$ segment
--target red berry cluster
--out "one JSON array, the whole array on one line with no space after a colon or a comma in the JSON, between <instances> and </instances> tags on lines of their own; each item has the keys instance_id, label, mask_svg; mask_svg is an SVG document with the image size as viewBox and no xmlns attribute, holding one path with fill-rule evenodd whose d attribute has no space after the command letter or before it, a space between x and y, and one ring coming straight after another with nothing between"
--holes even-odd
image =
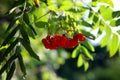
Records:
<instances>
[{"instance_id":1,"label":"red berry cluster","mask_svg":"<svg viewBox=\"0 0 120 80\"><path fill-rule=\"evenodd\" d=\"M45 48L50 49L56 49L60 47L67 48L73 48L77 45L78 45L79 42L87 40L86 39L86 37L82 34L79 33L75 35L74 34L73 38L69 38L63 35L57 34L52 35L54 36L47 36L47 37L42 39L42 43L44 44Z\"/></svg>"}]
</instances>

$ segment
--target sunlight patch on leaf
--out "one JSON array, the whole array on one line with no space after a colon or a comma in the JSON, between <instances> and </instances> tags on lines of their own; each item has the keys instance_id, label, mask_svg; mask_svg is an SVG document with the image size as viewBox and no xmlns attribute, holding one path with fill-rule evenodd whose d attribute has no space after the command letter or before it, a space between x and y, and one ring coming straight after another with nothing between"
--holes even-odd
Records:
<instances>
[{"instance_id":1,"label":"sunlight patch on leaf","mask_svg":"<svg viewBox=\"0 0 120 80\"><path fill-rule=\"evenodd\" d=\"M73 4L72 2L68 1L63 1L62 3L62 7L61 5L60 10L68 10L72 8Z\"/></svg>"},{"instance_id":2,"label":"sunlight patch on leaf","mask_svg":"<svg viewBox=\"0 0 120 80\"><path fill-rule=\"evenodd\" d=\"M91 53L87 50L88 49L83 46L81 46L82 52L91 60L93 60L93 55L92 57Z\"/></svg>"},{"instance_id":3,"label":"sunlight patch on leaf","mask_svg":"<svg viewBox=\"0 0 120 80\"><path fill-rule=\"evenodd\" d=\"M78 54L80 51L79 52L80 46L76 46L78 47L74 49L72 53L72 58L76 58Z\"/></svg>"},{"instance_id":4,"label":"sunlight patch on leaf","mask_svg":"<svg viewBox=\"0 0 120 80\"><path fill-rule=\"evenodd\" d=\"M101 2L109 4L111 7L114 7L114 5L112 1L113 0L98 0Z\"/></svg>"},{"instance_id":5,"label":"sunlight patch on leaf","mask_svg":"<svg viewBox=\"0 0 120 80\"><path fill-rule=\"evenodd\" d=\"M106 6L101 6L100 9L100 13L105 20L111 20L112 18L112 13L113 11L110 7ZM109 13L109 14L108 15L108 13Z\"/></svg>"},{"instance_id":6,"label":"sunlight patch on leaf","mask_svg":"<svg viewBox=\"0 0 120 80\"><path fill-rule=\"evenodd\" d=\"M101 47L104 47L108 44L111 37L112 31L110 27L106 27L105 32L106 32L105 36L101 39L100 44Z\"/></svg>"},{"instance_id":7,"label":"sunlight patch on leaf","mask_svg":"<svg viewBox=\"0 0 120 80\"><path fill-rule=\"evenodd\" d=\"M87 71L89 67L89 63L86 61L84 61L84 71Z\"/></svg>"},{"instance_id":8,"label":"sunlight patch on leaf","mask_svg":"<svg viewBox=\"0 0 120 80\"><path fill-rule=\"evenodd\" d=\"M81 53L78 58L77 65L77 67L81 67L83 65L84 61Z\"/></svg>"},{"instance_id":9,"label":"sunlight patch on leaf","mask_svg":"<svg viewBox=\"0 0 120 80\"><path fill-rule=\"evenodd\" d=\"M94 52L95 51L94 46L90 43L91 42L85 41L80 44L82 44L88 49Z\"/></svg>"},{"instance_id":10,"label":"sunlight patch on leaf","mask_svg":"<svg viewBox=\"0 0 120 80\"><path fill-rule=\"evenodd\" d=\"M114 34L113 34L112 38L109 43L108 48L110 52L110 57L113 57L116 53L118 49L119 43L119 39L118 35Z\"/></svg>"}]
</instances>

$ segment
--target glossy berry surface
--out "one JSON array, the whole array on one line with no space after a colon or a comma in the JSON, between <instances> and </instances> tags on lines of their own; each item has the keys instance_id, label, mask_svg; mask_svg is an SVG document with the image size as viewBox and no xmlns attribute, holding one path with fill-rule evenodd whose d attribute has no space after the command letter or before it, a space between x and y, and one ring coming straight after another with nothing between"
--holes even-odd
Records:
<instances>
[{"instance_id":1,"label":"glossy berry surface","mask_svg":"<svg viewBox=\"0 0 120 80\"><path fill-rule=\"evenodd\" d=\"M42 43L44 44L45 48L49 49L53 50L51 49L56 49L60 47L65 48L73 48L79 44L79 42L87 40L86 39L86 37L82 34L79 33L75 35L71 38L66 37L68 36L57 34L55 34L51 36L47 35L49 36L45 36L47 37L42 39Z\"/></svg>"}]
</instances>

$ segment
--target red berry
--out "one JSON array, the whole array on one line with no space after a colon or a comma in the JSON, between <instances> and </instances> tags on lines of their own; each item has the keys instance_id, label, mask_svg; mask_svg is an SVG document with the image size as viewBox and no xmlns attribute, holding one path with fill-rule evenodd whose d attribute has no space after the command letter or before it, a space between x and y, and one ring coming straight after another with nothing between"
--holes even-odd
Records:
<instances>
[{"instance_id":1,"label":"red berry","mask_svg":"<svg viewBox=\"0 0 120 80\"><path fill-rule=\"evenodd\" d=\"M85 35L84 37L83 35L80 39L79 37L79 41L85 41L86 39Z\"/></svg>"},{"instance_id":2,"label":"red berry","mask_svg":"<svg viewBox=\"0 0 120 80\"><path fill-rule=\"evenodd\" d=\"M66 48L67 46L68 41L69 39L65 36L61 36L61 38L59 42L60 46Z\"/></svg>"},{"instance_id":3,"label":"red berry","mask_svg":"<svg viewBox=\"0 0 120 80\"><path fill-rule=\"evenodd\" d=\"M50 49L56 49L60 47L67 48L73 48L77 45L79 45L77 44L81 41L85 41L86 39L86 37L82 34L79 33L79 34L74 35L73 38L69 38L64 35L56 34L52 35L54 36L49 36L49 34L46 38L42 39L42 43L44 44L45 48Z\"/></svg>"},{"instance_id":4,"label":"red berry","mask_svg":"<svg viewBox=\"0 0 120 80\"><path fill-rule=\"evenodd\" d=\"M86 39L86 38L83 34L79 33L75 35L74 34L73 39L76 40L81 41L85 41Z\"/></svg>"},{"instance_id":5,"label":"red berry","mask_svg":"<svg viewBox=\"0 0 120 80\"><path fill-rule=\"evenodd\" d=\"M74 48L77 44L78 46L78 41L73 39L70 39L68 43L68 48Z\"/></svg>"},{"instance_id":6,"label":"red berry","mask_svg":"<svg viewBox=\"0 0 120 80\"><path fill-rule=\"evenodd\" d=\"M45 38L48 40L50 40L50 36L49 35Z\"/></svg>"},{"instance_id":7,"label":"red berry","mask_svg":"<svg viewBox=\"0 0 120 80\"><path fill-rule=\"evenodd\" d=\"M46 49L50 48L50 45L48 41L46 40L48 39L42 39L42 43L44 44L45 48L48 48Z\"/></svg>"},{"instance_id":8,"label":"red berry","mask_svg":"<svg viewBox=\"0 0 120 80\"><path fill-rule=\"evenodd\" d=\"M42 38L42 42L45 46L47 44L47 40L44 38L43 40Z\"/></svg>"},{"instance_id":9,"label":"red berry","mask_svg":"<svg viewBox=\"0 0 120 80\"><path fill-rule=\"evenodd\" d=\"M53 39L52 37L50 41L51 47L51 49L57 49L59 46L57 40L57 38L53 37Z\"/></svg>"}]
</instances>

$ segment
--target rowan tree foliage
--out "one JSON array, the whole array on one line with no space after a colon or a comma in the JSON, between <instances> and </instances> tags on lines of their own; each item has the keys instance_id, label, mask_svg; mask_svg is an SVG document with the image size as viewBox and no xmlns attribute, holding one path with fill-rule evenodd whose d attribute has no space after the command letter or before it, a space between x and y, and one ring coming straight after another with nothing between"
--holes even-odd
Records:
<instances>
[{"instance_id":1,"label":"rowan tree foliage","mask_svg":"<svg viewBox=\"0 0 120 80\"><path fill-rule=\"evenodd\" d=\"M39 61L42 60L41 53L39 53L35 52L33 45L35 45L34 42L32 44L31 41L36 40L38 41L37 48L38 48L43 51L42 49L51 51L49 50L53 49L57 51L68 49L72 49L72 53L70 54L70 58L74 58L78 57L77 63L76 66L79 67L84 66L84 70L87 71L89 67L89 60L93 61L95 56L94 51L95 53L95 50L93 44L89 41L91 40L95 40L98 38L102 39L99 42L99 43L101 47L106 47L109 52L109 56L112 57L118 52L120 53L120 40L119 36L120 32L120 28L118 26L120 25L119 21L120 11L114 11L114 6L112 2L112 0L92 0L88 2L84 0L16 0L8 1L10 0L7 1L10 6L5 13L1 14L3 17L3 19L6 19L8 23L7 23L6 27L3 28L3 33L0 34L0 75L4 74L5 71L6 73L6 80L10 80L12 77L16 69L17 64L19 63L20 68L24 78L26 74L26 69L24 61L24 56L27 53L23 53L23 49L27 49L26 50L30 56ZM74 37L79 34L83 36L79 37L81 36ZM66 59L62 57L61 55L61 58Z\"/></svg>"}]
</instances>

